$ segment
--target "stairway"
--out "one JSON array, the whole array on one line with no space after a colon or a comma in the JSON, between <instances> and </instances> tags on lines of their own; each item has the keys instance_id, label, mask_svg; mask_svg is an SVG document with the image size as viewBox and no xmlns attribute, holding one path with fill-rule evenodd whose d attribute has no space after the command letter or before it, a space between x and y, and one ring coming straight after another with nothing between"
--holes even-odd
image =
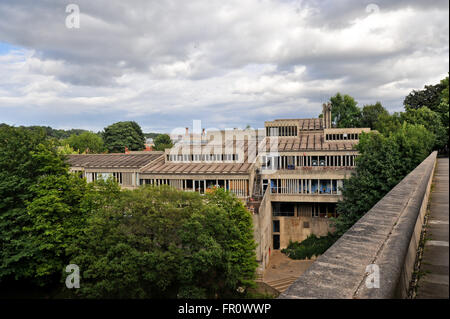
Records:
<instances>
[{"instance_id":1,"label":"stairway","mask_svg":"<svg viewBox=\"0 0 450 319\"><path fill-rule=\"evenodd\" d=\"M298 278L294 277L289 277L281 279L265 282L265 283L275 289L281 293L282 293Z\"/></svg>"},{"instance_id":2,"label":"stairway","mask_svg":"<svg viewBox=\"0 0 450 319\"><path fill-rule=\"evenodd\" d=\"M252 207L251 211L252 210L254 214L258 214L259 208L263 197L261 193L261 176L259 170L258 168L256 171L254 184L253 186L253 190L251 198L248 199L247 206L248 208Z\"/></svg>"}]
</instances>

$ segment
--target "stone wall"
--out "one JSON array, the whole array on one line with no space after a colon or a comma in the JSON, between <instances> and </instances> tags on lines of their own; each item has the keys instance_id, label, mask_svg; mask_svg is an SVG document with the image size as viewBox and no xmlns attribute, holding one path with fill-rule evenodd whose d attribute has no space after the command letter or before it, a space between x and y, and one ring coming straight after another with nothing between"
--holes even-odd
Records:
<instances>
[{"instance_id":1,"label":"stone wall","mask_svg":"<svg viewBox=\"0 0 450 319\"><path fill-rule=\"evenodd\" d=\"M266 192L263 198L259 209L259 213L253 215L254 235L255 242L257 243L256 252L256 257L259 264L258 272L262 273L267 266L269 262L270 257L270 253L273 249L272 244L272 213L270 196L269 192Z\"/></svg>"},{"instance_id":2,"label":"stone wall","mask_svg":"<svg viewBox=\"0 0 450 319\"><path fill-rule=\"evenodd\" d=\"M279 298L352 298L356 299L387 298L404 298L407 293L414 265L416 253L428 200L437 155L435 151L409 174L372 208L331 247L313 263L311 267L301 276L282 294ZM366 272L368 266L375 264L379 268L379 288L368 288L366 281L374 274Z\"/></svg>"},{"instance_id":3,"label":"stone wall","mask_svg":"<svg viewBox=\"0 0 450 319\"><path fill-rule=\"evenodd\" d=\"M299 216L293 217L273 217L273 220L280 220L280 249L286 248L289 244L290 241L295 242L300 242L306 239L310 234L314 234L318 236L325 236L331 230L330 221L328 218L311 217Z\"/></svg>"}]
</instances>

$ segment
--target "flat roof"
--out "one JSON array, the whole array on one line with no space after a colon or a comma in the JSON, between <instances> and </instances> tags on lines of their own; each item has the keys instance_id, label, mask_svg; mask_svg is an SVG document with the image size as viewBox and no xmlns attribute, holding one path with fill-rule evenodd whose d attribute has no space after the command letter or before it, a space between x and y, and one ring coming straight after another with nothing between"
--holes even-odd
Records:
<instances>
[{"instance_id":1,"label":"flat roof","mask_svg":"<svg viewBox=\"0 0 450 319\"><path fill-rule=\"evenodd\" d=\"M121 153L105 154L82 154L68 155L67 158L68 163L73 167L94 168L134 168L138 169L146 165L159 158L159 157L164 158L164 152L149 151L144 154L143 153L135 154L125 154Z\"/></svg>"},{"instance_id":2,"label":"flat roof","mask_svg":"<svg viewBox=\"0 0 450 319\"><path fill-rule=\"evenodd\" d=\"M324 141L324 137L322 133L309 133L307 134L302 134L298 137L266 137L265 141L262 142L266 144L266 151L299 151L306 150L310 151L323 150L354 150L355 146L358 142L357 140L335 141L330 142ZM278 150L270 150L271 139L277 143Z\"/></svg>"},{"instance_id":3,"label":"flat roof","mask_svg":"<svg viewBox=\"0 0 450 319\"><path fill-rule=\"evenodd\" d=\"M170 162L165 162L163 158L159 158L143 168L140 172L143 174L227 174L231 173L238 174L243 174L247 173L252 163L206 163L190 162L186 163Z\"/></svg>"},{"instance_id":4,"label":"flat roof","mask_svg":"<svg viewBox=\"0 0 450 319\"><path fill-rule=\"evenodd\" d=\"M295 121L297 126L300 131L313 130L322 130L324 129L323 124L323 120L320 118L307 118L305 119L277 119L273 121L266 121L265 123L266 127L270 127L273 125L283 125L281 126L289 125L293 125Z\"/></svg>"}]
</instances>

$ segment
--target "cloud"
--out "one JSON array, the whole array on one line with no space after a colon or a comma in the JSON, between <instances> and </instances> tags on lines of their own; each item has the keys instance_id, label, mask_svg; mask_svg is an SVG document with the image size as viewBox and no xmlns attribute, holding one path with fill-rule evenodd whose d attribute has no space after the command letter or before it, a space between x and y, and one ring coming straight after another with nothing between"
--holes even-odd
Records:
<instances>
[{"instance_id":1,"label":"cloud","mask_svg":"<svg viewBox=\"0 0 450 319\"><path fill-rule=\"evenodd\" d=\"M0 99L0 121L21 124L46 124L58 127L79 127L99 130L115 121L131 119L139 122L145 130L170 131L173 127L189 125L193 119L202 119L207 127L263 126L263 121L281 117L316 117L321 109L321 104L338 91L352 95L362 104L380 101L391 110L399 110L404 97L410 91L438 81L448 73L448 1L350 1L277 1L273 0L221 1L147 1L77 0L81 13L79 30L65 28L65 5L59 1L3 0L0 4L0 42L5 43L0 49Z\"/></svg>"}]
</instances>

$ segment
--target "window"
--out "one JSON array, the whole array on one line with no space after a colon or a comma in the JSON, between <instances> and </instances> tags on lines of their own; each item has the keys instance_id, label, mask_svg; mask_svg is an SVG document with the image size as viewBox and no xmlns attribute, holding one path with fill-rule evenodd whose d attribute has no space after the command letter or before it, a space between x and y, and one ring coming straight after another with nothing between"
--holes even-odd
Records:
<instances>
[{"instance_id":1,"label":"window","mask_svg":"<svg viewBox=\"0 0 450 319\"><path fill-rule=\"evenodd\" d=\"M294 217L295 215L295 203L272 202L273 217L274 216Z\"/></svg>"},{"instance_id":2,"label":"window","mask_svg":"<svg viewBox=\"0 0 450 319\"><path fill-rule=\"evenodd\" d=\"M280 231L280 221L278 220L274 220L273 223L273 233L279 233Z\"/></svg>"}]
</instances>

